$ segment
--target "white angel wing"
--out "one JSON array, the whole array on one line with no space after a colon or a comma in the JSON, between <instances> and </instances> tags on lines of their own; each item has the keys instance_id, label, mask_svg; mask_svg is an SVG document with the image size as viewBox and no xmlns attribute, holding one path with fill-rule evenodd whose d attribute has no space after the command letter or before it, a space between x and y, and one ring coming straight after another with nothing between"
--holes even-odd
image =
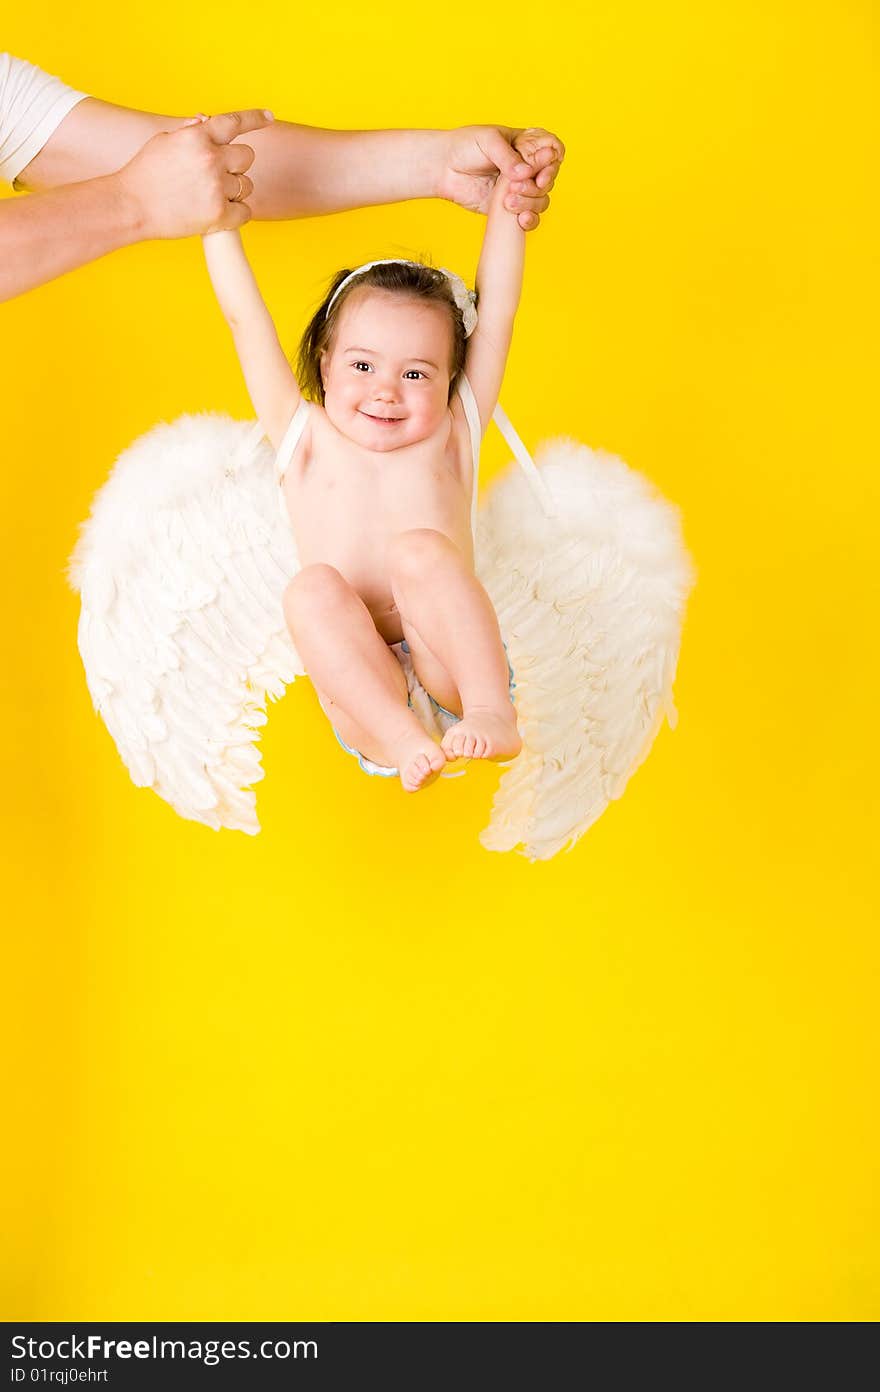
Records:
<instances>
[{"instance_id":1,"label":"white angel wing","mask_svg":"<svg viewBox=\"0 0 880 1392\"><path fill-rule=\"evenodd\" d=\"M257 743L268 697L280 698L287 684L304 671L287 630L282 611L282 593L298 566L292 535L284 523L273 476L273 452L255 425L215 415L185 416L147 432L119 457L107 482L98 493L69 563L70 585L82 595L78 642L94 707L103 718L136 785L151 787L184 818L254 834L260 830L251 785L263 777Z\"/></svg>"},{"instance_id":2,"label":"white angel wing","mask_svg":"<svg viewBox=\"0 0 880 1392\"><path fill-rule=\"evenodd\" d=\"M541 446L536 461L556 517L542 511L526 473L512 466L490 490L478 516L477 570L494 603L515 673L517 713L524 750L502 776L489 825L480 837L487 850L505 851L521 847L529 859L548 859L568 845L569 850L614 799L620 797L632 773L644 761L665 716L673 729L678 719L672 699L686 597L697 576L682 539L678 509L661 497L650 483L617 458L569 440L555 440Z\"/></svg>"}]
</instances>

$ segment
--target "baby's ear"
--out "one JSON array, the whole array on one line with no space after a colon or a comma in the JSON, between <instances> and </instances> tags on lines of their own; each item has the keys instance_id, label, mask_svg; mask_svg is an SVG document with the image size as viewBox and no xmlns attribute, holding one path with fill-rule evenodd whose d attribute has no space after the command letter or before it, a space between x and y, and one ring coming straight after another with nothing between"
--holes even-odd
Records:
<instances>
[{"instance_id":1,"label":"baby's ear","mask_svg":"<svg viewBox=\"0 0 880 1392\"><path fill-rule=\"evenodd\" d=\"M321 352L319 359L319 367L322 385L326 388L326 371L327 351L326 349Z\"/></svg>"}]
</instances>

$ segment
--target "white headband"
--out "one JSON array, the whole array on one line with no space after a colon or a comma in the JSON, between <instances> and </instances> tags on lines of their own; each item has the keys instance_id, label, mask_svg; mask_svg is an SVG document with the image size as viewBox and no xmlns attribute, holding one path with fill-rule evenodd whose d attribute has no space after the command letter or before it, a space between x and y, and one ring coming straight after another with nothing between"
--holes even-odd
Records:
<instances>
[{"instance_id":1,"label":"white headband","mask_svg":"<svg viewBox=\"0 0 880 1392\"><path fill-rule=\"evenodd\" d=\"M468 290L461 278L445 268L438 268L448 279L454 300L463 317L465 337L469 337L476 325L477 317L474 292ZM422 263L400 258L390 258L367 262L355 269L339 284L328 302L325 317L329 314L333 304L343 289L356 277L376 266L394 264L424 267Z\"/></svg>"}]
</instances>

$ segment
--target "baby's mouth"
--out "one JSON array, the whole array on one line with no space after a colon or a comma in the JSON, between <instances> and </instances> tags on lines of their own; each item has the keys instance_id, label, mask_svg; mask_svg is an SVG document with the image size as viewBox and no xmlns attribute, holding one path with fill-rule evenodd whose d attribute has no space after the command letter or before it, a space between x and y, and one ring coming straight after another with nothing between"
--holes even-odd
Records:
<instances>
[{"instance_id":1,"label":"baby's mouth","mask_svg":"<svg viewBox=\"0 0 880 1392\"><path fill-rule=\"evenodd\" d=\"M399 417L389 417L377 415L368 412L362 411L360 413L365 415L370 420L387 425L395 423L399 423L405 418Z\"/></svg>"}]
</instances>

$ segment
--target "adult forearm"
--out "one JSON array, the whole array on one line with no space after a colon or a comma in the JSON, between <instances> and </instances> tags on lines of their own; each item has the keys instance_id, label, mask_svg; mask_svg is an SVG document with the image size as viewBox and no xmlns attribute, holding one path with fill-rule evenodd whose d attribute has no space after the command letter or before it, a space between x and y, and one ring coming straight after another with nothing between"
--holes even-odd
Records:
<instances>
[{"instance_id":1,"label":"adult forearm","mask_svg":"<svg viewBox=\"0 0 880 1392\"><path fill-rule=\"evenodd\" d=\"M318 128L278 120L264 130L249 130L240 140L254 149L256 159L249 171L255 190L248 200L254 217L268 219L295 218L436 195L449 132L433 130L401 130L353 131ZM21 186L36 192L111 173L133 158L153 135L180 128L185 118L131 110L91 98L76 106L44 149L21 174Z\"/></svg>"},{"instance_id":2,"label":"adult forearm","mask_svg":"<svg viewBox=\"0 0 880 1392\"><path fill-rule=\"evenodd\" d=\"M255 189L249 200L254 218L277 219L326 214L355 208L437 196L448 132L440 130L401 130L345 131L310 127L277 121L269 128L253 132L247 139L256 153L251 172Z\"/></svg>"},{"instance_id":3,"label":"adult forearm","mask_svg":"<svg viewBox=\"0 0 880 1392\"><path fill-rule=\"evenodd\" d=\"M137 241L143 234L139 209L120 182L111 176L54 190L33 198L5 199L0 203L0 301L6 300L102 256L108 252Z\"/></svg>"}]
</instances>

